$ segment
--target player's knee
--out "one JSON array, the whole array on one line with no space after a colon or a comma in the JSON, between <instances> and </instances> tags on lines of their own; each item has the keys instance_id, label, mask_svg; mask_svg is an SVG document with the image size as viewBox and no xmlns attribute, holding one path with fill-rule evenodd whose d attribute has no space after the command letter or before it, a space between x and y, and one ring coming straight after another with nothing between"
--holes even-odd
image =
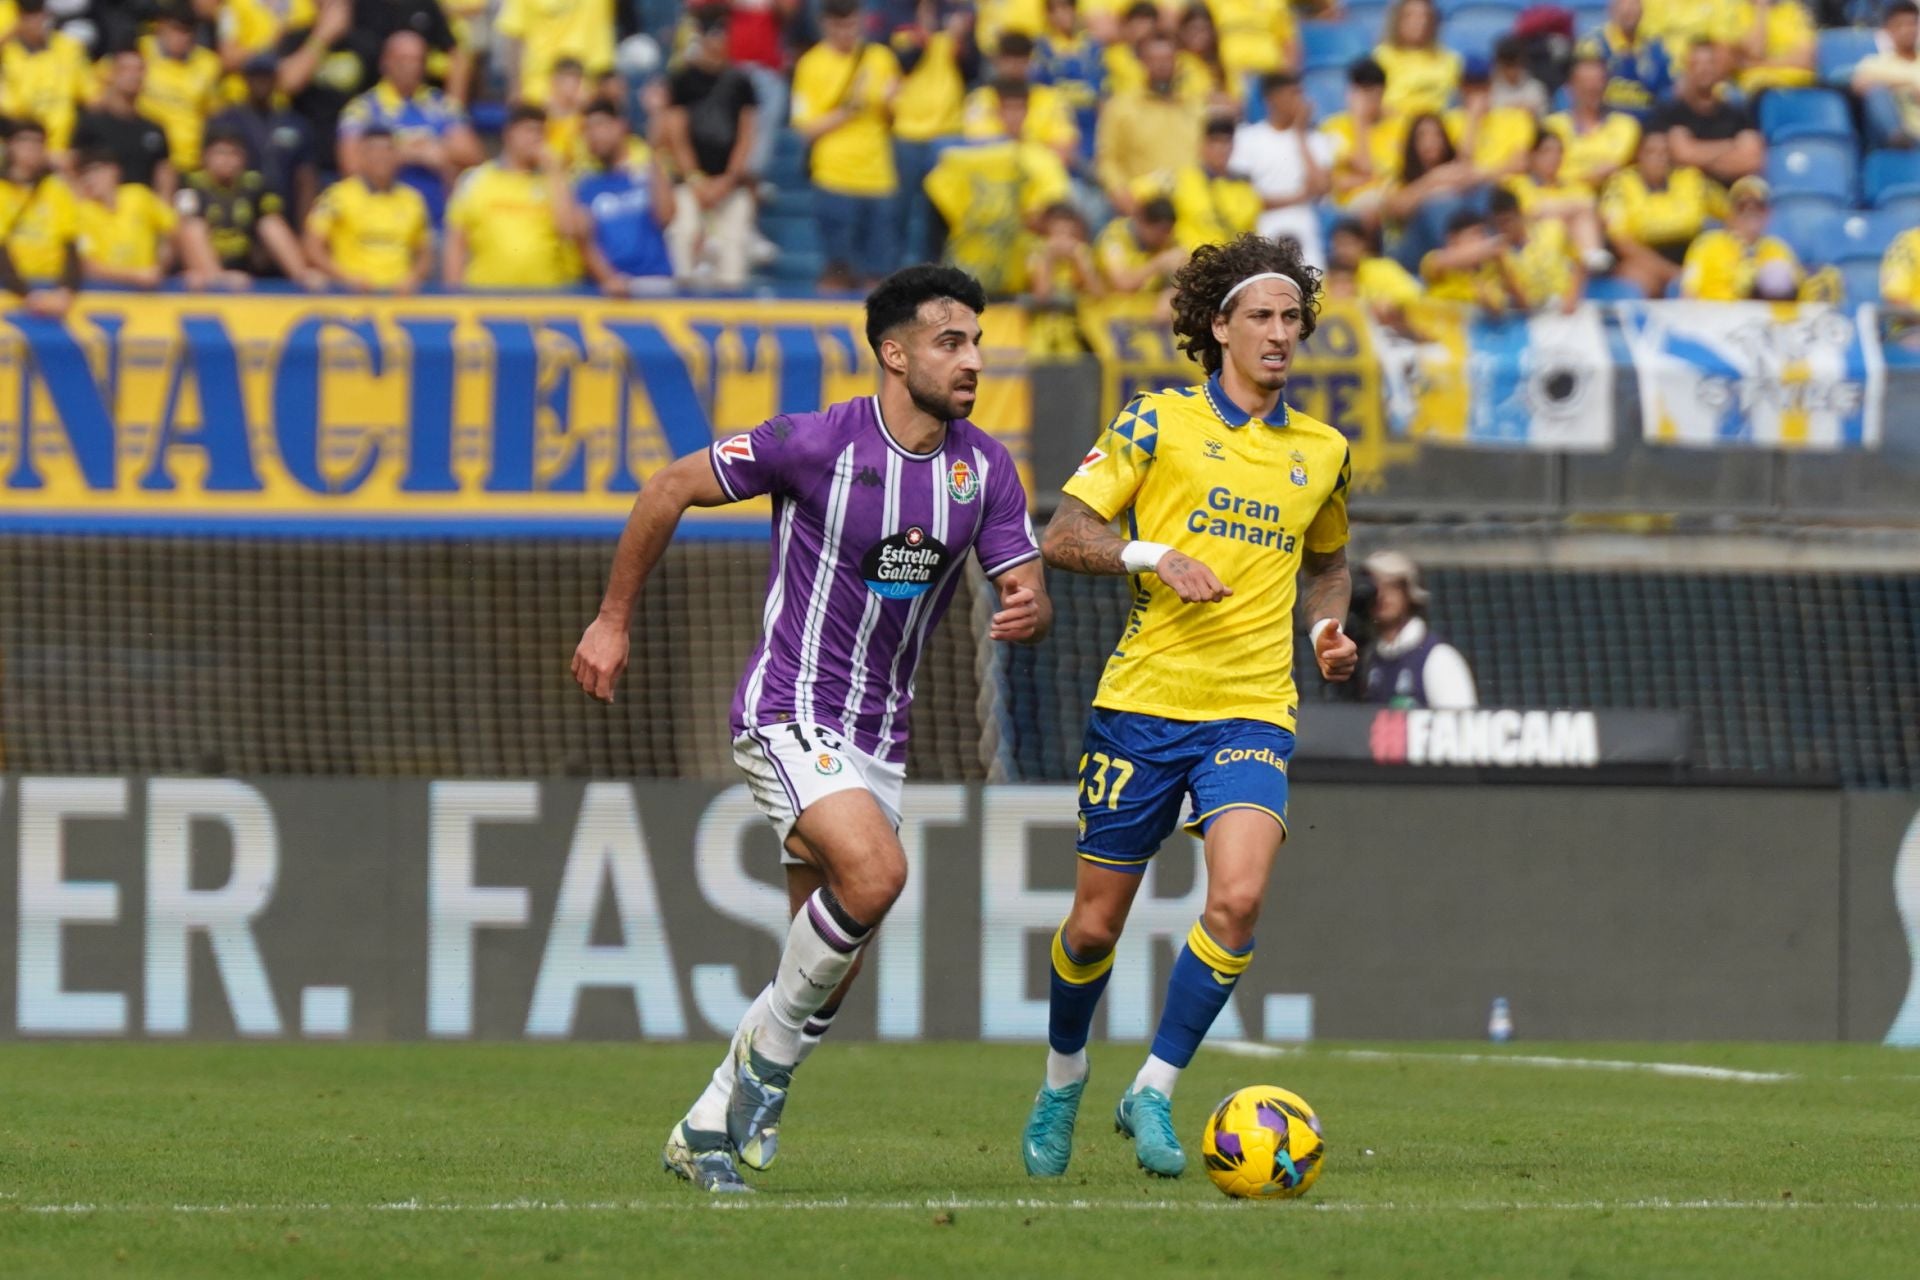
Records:
<instances>
[{"instance_id":1,"label":"player's knee","mask_svg":"<svg viewBox=\"0 0 1920 1280\"><path fill-rule=\"evenodd\" d=\"M847 877L836 893L842 903L859 921L870 926L877 926L905 888L908 870L904 855L896 848L868 858L854 875Z\"/></svg>"},{"instance_id":2,"label":"player's knee","mask_svg":"<svg viewBox=\"0 0 1920 1280\"><path fill-rule=\"evenodd\" d=\"M1209 900L1203 915L1203 923L1214 940L1230 950L1241 950L1253 939L1261 908L1261 894L1258 888L1239 889L1228 887L1209 893Z\"/></svg>"},{"instance_id":3,"label":"player's knee","mask_svg":"<svg viewBox=\"0 0 1920 1280\"><path fill-rule=\"evenodd\" d=\"M1094 913L1083 914L1076 912L1067 922L1064 932L1064 943L1075 956L1085 959L1106 955L1116 947L1123 922Z\"/></svg>"}]
</instances>

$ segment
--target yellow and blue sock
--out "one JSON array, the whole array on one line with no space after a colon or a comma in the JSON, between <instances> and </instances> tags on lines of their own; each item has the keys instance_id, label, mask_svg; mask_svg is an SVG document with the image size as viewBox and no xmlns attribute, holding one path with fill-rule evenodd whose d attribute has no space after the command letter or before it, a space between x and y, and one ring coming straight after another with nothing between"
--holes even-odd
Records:
<instances>
[{"instance_id":1,"label":"yellow and blue sock","mask_svg":"<svg viewBox=\"0 0 1920 1280\"><path fill-rule=\"evenodd\" d=\"M1254 948L1251 939L1242 950L1234 951L1218 943L1199 921L1195 923L1176 959L1168 983L1167 994L1149 1058L1136 1081L1136 1087L1153 1087L1170 1096L1179 1071L1186 1067L1251 960Z\"/></svg>"},{"instance_id":2,"label":"yellow and blue sock","mask_svg":"<svg viewBox=\"0 0 1920 1280\"><path fill-rule=\"evenodd\" d=\"M1113 952L1093 957L1078 956L1065 944L1064 921L1053 937L1049 1008L1049 1035L1048 1086L1056 1088L1085 1078L1087 1071L1084 1050L1089 1037L1092 1019L1111 974Z\"/></svg>"}]
</instances>

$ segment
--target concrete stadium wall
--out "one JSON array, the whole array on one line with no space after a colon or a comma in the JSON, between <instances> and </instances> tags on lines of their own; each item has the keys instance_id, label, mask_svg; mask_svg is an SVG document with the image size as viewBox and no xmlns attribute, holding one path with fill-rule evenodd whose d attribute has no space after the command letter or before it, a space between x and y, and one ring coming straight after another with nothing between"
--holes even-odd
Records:
<instances>
[{"instance_id":1,"label":"concrete stadium wall","mask_svg":"<svg viewBox=\"0 0 1920 1280\"><path fill-rule=\"evenodd\" d=\"M352 781L9 777L0 786L0 1037L700 1038L724 1035L773 963L785 920L772 836L740 787L660 783ZM1750 789L1303 785L1291 810L1294 838L1270 893L1255 962L1215 1034L1272 1038L1477 1037L1494 996L1508 996L1522 1038L1884 1040L1896 1023L1920 1038L1920 1004L1909 989L1920 926L1920 796ZM1036 1039L1045 1032L1046 940L1069 900L1074 812L1071 788L920 785L909 796L904 834L915 874L842 1021L846 1037ZM1148 873L1102 1014L1101 1035L1124 1040L1148 1035L1169 959L1198 909L1202 886L1192 842L1176 837Z\"/></svg>"}]
</instances>

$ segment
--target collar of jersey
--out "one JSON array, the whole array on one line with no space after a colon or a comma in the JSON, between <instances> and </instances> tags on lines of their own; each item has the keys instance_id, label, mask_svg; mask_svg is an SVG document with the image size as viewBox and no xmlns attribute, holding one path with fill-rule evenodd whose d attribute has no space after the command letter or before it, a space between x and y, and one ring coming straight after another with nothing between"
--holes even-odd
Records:
<instances>
[{"instance_id":1,"label":"collar of jersey","mask_svg":"<svg viewBox=\"0 0 1920 1280\"><path fill-rule=\"evenodd\" d=\"M1243 427L1255 419L1231 400L1220 383L1220 375L1216 373L1209 376L1204 385L1204 393L1210 407L1226 426L1233 429ZM1280 411L1279 420L1266 423L1272 428L1284 428L1290 425L1290 411L1283 399L1277 403Z\"/></svg>"},{"instance_id":2,"label":"collar of jersey","mask_svg":"<svg viewBox=\"0 0 1920 1280\"><path fill-rule=\"evenodd\" d=\"M940 456L952 432L952 422L947 423L947 432L935 448L924 453L912 451L898 441L885 424L884 416L878 395L869 396L873 410L875 426L890 448L898 455L908 460L922 462L930 461Z\"/></svg>"}]
</instances>

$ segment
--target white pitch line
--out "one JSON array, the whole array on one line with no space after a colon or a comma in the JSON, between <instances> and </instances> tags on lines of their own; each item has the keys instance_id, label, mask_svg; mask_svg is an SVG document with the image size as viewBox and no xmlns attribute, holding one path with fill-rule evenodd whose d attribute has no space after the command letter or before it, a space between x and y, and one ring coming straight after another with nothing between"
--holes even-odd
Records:
<instances>
[{"instance_id":1,"label":"white pitch line","mask_svg":"<svg viewBox=\"0 0 1920 1280\"><path fill-rule=\"evenodd\" d=\"M1246 1041L1207 1042L1209 1047L1237 1056L1268 1058L1310 1056L1372 1062L1444 1062L1477 1065L1483 1064L1644 1073L1671 1077L1752 1083L1782 1083L1799 1079L1795 1073L1752 1071L1695 1064L1537 1055L1418 1052L1345 1049L1305 1049Z\"/></svg>"},{"instance_id":2,"label":"white pitch line","mask_svg":"<svg viewBox=\"0 0 1920 1280\"><path fill-rule=\"evenodd\" d=\"M68 1203L19 1206L21 1211L39 1215L152 1214L209 1215L372 1213L482 1214L489 1213L592 1213L822 1211L931 1212L943 1211L1188 1212L1260 1212L1262 1207L1250 1202L1199 1200L972 1198L965 1197L872 1201L764 1196L695 1197L677 1201L560 1201L526 1200L466 1203L411 1200L373 1204L305 1203L275 1204L124 1204ZM1284 1206L1281 1211L1345 1214L1404 1213L1771 1212L1920 1212L1920 1203L1867 1201L1837 1202L1782 1200L1676 1200L1659 1198L1617 1201L1410 1203L1306 1200Z\"/></svg>"}]
</instances>

